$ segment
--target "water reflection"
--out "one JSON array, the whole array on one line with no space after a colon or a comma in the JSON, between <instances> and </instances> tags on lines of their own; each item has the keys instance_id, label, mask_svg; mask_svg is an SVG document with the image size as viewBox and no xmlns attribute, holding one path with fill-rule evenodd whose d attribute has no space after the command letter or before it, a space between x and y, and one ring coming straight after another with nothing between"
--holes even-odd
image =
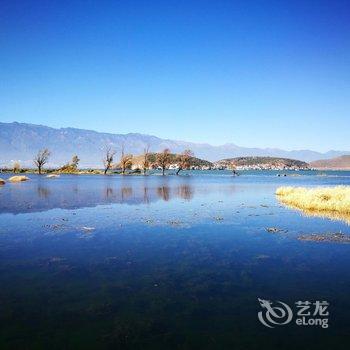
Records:
<instances>
[{"instance_id":1,"label":"water reflection","mask_svg":"<svg viewBox=\"0 0 350 350\"><path fill-rule=\"evenodd\" d=\"M279 202L288 208L300 211L304 216L309 217L316 217L328 219L335 221L341 221L345 223L350 226L350 214L343 213L339 213L334 211L321 210L323 211L313 210L303 209L287 204L280 200L279 201Z\"/></svg>"},{"instance_id":2,"label":"water reflection","mask_svg":"<svg viewBox=\"0 0 350 350\"><path fill-rule=\"evenodd\" d=\"M113 197L114 193L113 188L112 188L108 186L107 188L106 186L106 189L105 198L108 199L112 197Z\"/></svg>"},{"instance_id":3,"label":"water reflection","mask_svg":"<svg viewBox=\"0 0 350 350\"><path fill-rule=\"evenodd\" d=\"M298 299L332 300L331 317L337 324L326 331L319 327L310 328L310 332L289 332L293 337L286 340L295 347L306 348L318 339L325 344L344 344L348 341L350 261L349 245L333 244L317 245L293 239L301 232L346 232L342 223L307 219L276 206L275 190L285 178L275 177L267 184L265 179L243 177L152 177L65 176L52 180L31 176L31 180L21 184L7 184L0 188L0 213L38 212L54 208L69 209L116 203L122 204L69 212L61 211L13 216L0 214L0 283L1 313L0 320L2 348L21 349L52 348L63 349L72 343L77 348L155 349L188 348L246 349L254 340L272 349L286 339L285 333L276 331L269 337L256 317L258 310L257 296L281 298L292 305ZM289 233L273 234L265 232L268 227L282 228Z\"/></svg>"},{"instance_id":4,"label":"water reflection","mask_svg":"<svg viewBox=\"0 0 350 350\"><path fill-rule=\"evenodd\" d=\"M178 193L179 197L180 197L188 201L189 201L193 198L194 192L192 187L188 185L178 186Z\"/></svg>"},{"instance_id":5,"label":"water reflection","mask_svg":"<svg viewBox=\"0 0 350 350\"><path fill-rule=\"evenodd\" d=\"M38 185L37 191L38 195L40 198L44 198L45 199L49 197L51 192L50 192L49 188L41 186L42 185Z\"/></svg>"},{"instance_id":6,"label":"water reflection","mask_svg":"<svg viewBox=\"0 0 350 350\"><path fill-rule=\"evenodd\" d=\"M21 213L43 211L55 208L70 209L74 209L84 207L91 207L102 204L122 204L135 205L152 203L160 200L165 202L182 199L180 200L190 201L194 198L195 194L206 194L211 191L222 191L226 194L234 192L235 186L227 185L221 188L215 187L209 189L205 186L198 185L194 186L190 178L173 179L169 180L168 178L162 179L157 178L142 180L144 179L124 179L106 178L61 177L60 179L50 180L43 178L37 178L17 186L7 185L0 193L0 213Z\"/></svg>"},{"instance_id":7,"label":"water reflection","mask_svg":"<svg viewBox=\"0 0 350 350\"><path fill-rule=\"evenodd\" d=\"M120 191L121 193L121 203L127 202L132 196L133 191L131 187L122 187Z\"/></svg>"},{"instance_id":8,"label":"water reflection","mask_svg":"<svg viewBox=\"0 0 350 350\"><path fill-rule=\"evenodd\" d=\"M167 186L161 186L163 187L158 187L157 189L157 193L159 197L160 198L164 200L165 201L169 201L170 197L170 188Z\"/></svg>"}]
</instances>

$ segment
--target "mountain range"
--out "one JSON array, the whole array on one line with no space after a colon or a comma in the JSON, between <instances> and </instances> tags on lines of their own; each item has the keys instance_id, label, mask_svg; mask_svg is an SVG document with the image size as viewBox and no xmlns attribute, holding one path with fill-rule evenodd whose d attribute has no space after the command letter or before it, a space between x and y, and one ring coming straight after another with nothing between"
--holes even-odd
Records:
<instances>
[{"instance_id":1,"label":"mountain range","mask_svg":"<svg viewBox=\"0 0 350 350\"><path fill-rule=\"evenodd\" d=\"M290 151L274 148L254 148L240 147L232 143L216 146L205 143L197 143L165 139L154 136L136 133L120 134L104 133L88 130L73 128L62 128L58 129L40 125L15 122L11 123L0 123L0 166L10 166L13 161L19 160L22 166L31 166L34 155L42 148L49 148L51 155L49 166L56 167L68 162L75 153L81 158L80 167L101 167L104 149L109 146L115 148L119 153L123 143L127 153L138 154L142 153L144 148L149 144L151 152L157 152L168 147L172 153L179 153L186 149L191 149L197 157L211 161L215 161L225 158L248 156L269 156L296 159L308 162L323 159L328 159L350 153L349 151L329 151L324 153L308 150L296 150Z\"/></svg>"},{"instance_id":2,"label":"mountain range","mask_svg":"<svg viewBox=\"0 0 350 350\"><path fill-rule=\"evenodd\" d=\"M344 156L336 157L336 158L320 160L309 163L311 167L319 169L335 169L333 170L339 169L350 170L350 155L342 155Z\"/></svg>"}]
</instances>

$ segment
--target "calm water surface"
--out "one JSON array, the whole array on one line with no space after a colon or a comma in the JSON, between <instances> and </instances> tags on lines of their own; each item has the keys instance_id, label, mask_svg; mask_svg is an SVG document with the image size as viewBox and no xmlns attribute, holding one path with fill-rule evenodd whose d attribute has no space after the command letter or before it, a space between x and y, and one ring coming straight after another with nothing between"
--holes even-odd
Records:
<instances>
[{"instance_id":1,"label":"calm water surface","mask_svg":"<svg viewBox=\"0 0 350 350\"><path fill-rule=\"evenodd\" d=\"M194 173L187 176L64 176L54 179L30 175L31 180L25 183L0 186L0 347L6 349L272 349L345 349L349 347L350 315L350 244L307 242L296 239L302 234L336 232L350 233L350 228L346 222L317 217L308 217L297 211L286 208L277 201L274 192L280 185L317 186L350 184L350 172L331 172L319 175L314 172L300 172L300 176L277 177L275 172L246 172L236 178L225 172ZM293 323L271 329L262 325L256 316L261 309L257 298L282 301L292 306L297 301L327 300L330 304L329 328L298 326ZM277 233L266 232L267 227L276 227L284 231Z\"/></svg>"}]
</instances>

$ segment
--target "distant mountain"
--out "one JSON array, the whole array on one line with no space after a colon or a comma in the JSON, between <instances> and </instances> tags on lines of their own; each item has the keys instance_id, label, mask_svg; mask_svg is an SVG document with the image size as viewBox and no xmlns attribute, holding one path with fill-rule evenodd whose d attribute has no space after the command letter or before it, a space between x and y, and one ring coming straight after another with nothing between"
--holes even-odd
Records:
<instances>
[{"instance_id":1,"label":"distant mountain","mask_svg":"<svg viewBox=\"0 0 350 350\"><path fill-rule=\"evenodd\" d=\"M350 168L350 155L344 155L342 156L330 159L319 160L311 162L310 165L312 168L323 169L344 169L349 170Z\"/></svg>"},{"instance_id":2,"label":"distant mountain","mask_svg":"<svg viewBox=\"0 0 350 350\"><path fill-rule=\"evenodd\" d=\"M326 153L321 153L307 150L289 151L268 148L264 149L240 147L234 144L225 144L221 146L214 146L204 143L196 143L163 139L153 136L135 133L121 134L100 133L94 131L71 128L56 129L45 126L13 122L14 123L0 123L0 166L10 165L12 160L20 160L23 166L31 166L33 157L40 148L47 147L51 151L50 166L59 166L70 160L73 154L77 154L81 160L80 167L100 167L104 148L111 145L119 152L123 142L127 153L140 154L146 145L150 146L151 152L157 152L168 147L173 153L179 153L186 149L191 149L196 157L212 161L220 159L244 156L269 156L296 159L307 161L336 157L350 152L340 151L330 151Z\"/></svg>"}]
</instances>

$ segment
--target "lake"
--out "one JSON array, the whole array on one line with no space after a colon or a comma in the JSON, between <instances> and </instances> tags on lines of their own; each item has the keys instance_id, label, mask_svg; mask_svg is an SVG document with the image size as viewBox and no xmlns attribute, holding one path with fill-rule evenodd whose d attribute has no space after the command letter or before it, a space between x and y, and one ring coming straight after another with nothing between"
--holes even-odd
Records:
<instances>
[{"instance_id":1,"label":"lake","mask_svg":"<svg viewBox=\"0 0 350 350\"><path fill-rule=\"evenodd\" d=\"M30 174L29 182L0 186L0 348L7 349L273 349L342 349L349 345L350 307L350 245L339 242L317 242L299 240L301 235L336 233L350 234L350 228L346 220L306 215L279 203L274 193L278 186L321 186L350 185L350 172L287 172L288 176L278 177L276 172L243 171L237 178L225 171L193 172L179 176L87 176L62 175L54 180ZM329 327L295 324L298 301L328 301ZM264 311L258 299L281 302L290 306L294 319L286 324L269 324L271 328L259 321L258 313ZM0 174L5 180L10 174Z\"/></svg>"}]
</instances>

